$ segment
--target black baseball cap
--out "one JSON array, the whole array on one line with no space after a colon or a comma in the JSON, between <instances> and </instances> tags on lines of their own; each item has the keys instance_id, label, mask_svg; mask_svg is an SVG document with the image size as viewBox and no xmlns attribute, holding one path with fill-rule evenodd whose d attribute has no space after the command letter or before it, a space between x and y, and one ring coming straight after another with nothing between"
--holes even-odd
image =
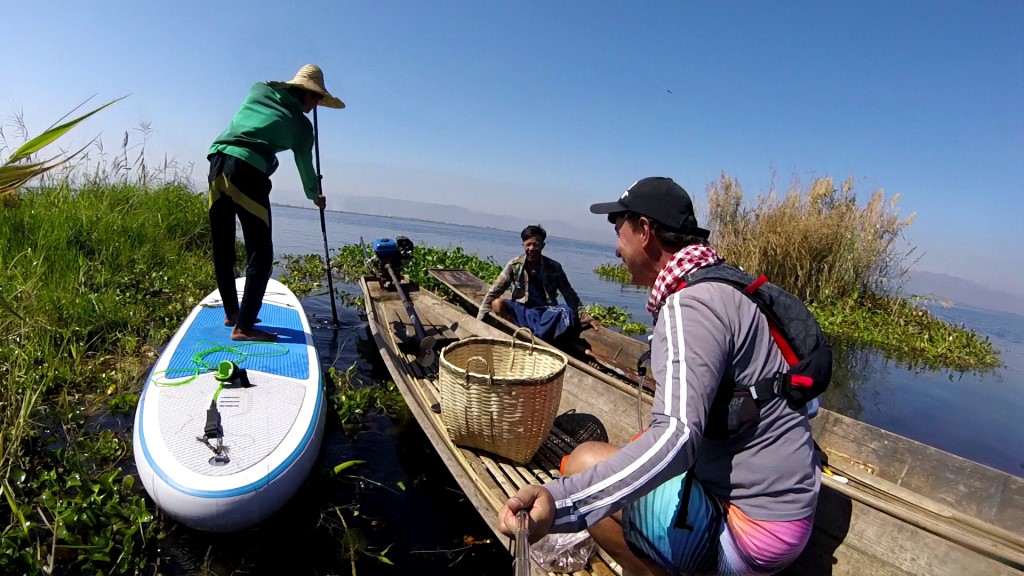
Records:
<instances>
[{"instance_id":1,"label":"black baseball cap","mask_svg":"<svg viewBox=\"0 0 1024 576\"><path fill-rule=\"evenodd\" d=\"M673 231L706 239L711 235L709 231L698 226L691 199L687 192L670 178L664 177L647 177L637 181L628 188L617 201L592 204L589 210L595 214L607 214L610 222L614 222L617 215L626 212L632 212L646 217Z\"/></svg>"}]
</instances>

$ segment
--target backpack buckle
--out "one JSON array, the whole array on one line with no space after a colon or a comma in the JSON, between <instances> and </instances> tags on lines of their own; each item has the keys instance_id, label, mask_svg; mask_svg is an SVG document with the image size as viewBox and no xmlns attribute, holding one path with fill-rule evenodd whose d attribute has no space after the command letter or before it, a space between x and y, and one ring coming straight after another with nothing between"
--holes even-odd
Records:
<instances>
[{"instance_id":1,"label":"backpack buckle","mask_svg":"<svg viewBox=\"0 0 1024 576\"><path fill-rule=\"evenodd\" d=\"M651 357L651 352L649 348L647 351L640 355L637 361L636 370L637 374L642 377L646 376L647 372L647 366L649 365Z\"/></svg>"}]
</instances>

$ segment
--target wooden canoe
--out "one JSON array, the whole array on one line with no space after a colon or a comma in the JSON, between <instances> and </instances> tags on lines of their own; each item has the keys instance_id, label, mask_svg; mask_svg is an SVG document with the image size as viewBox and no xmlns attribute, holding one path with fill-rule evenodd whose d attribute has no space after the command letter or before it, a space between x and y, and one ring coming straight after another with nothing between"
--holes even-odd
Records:
<instances>
[{"instance_id":1,"label":"wooden canoe","mask_svg":"<svg viewBox=\"0 0 1024 576\"><path fill-rule=\"evenodd\" d=\"M1024 479L991 468L821 408L812 424L814 435L836 476L825 475L815 523L816 534L800 560L786 574L1020 574L1024 569ZM634 387L636 358L646 347L637 340L610 330L584 330L580 340L564 350L574 358L569 361L592 377L603 381L620 380ZM468 313L475 314L489 285L465 270L431 269L430 274L449 288ZM516 326L489 312L486 322L508 333ZM614 365L634 366L632 376ZM602 350L615 352L614 360L601 357ZM992 560L989 572L977 568Z\"/></svg>"},{"instance_id":2,"label":"wooden canoe","mask_svg":"<svg viewBox=\"0 0 1024 576\"><path fill-rule=\"evenodd\" d=\"M393 290L385 290L374 278L362 278L361 283L370 331L385 364L415 417L441 458L449 468L468 498L488 524L493 525L501 506L524 482L543 483L556 475L561 457L572 450L566 445L567 437L555 430L531 463L523 466L479 450L456 447L449 439L440 415L431 408L436 403L440 403L436 370L424 370L415 360L415 354L403 353L400 341L394 335L394 321L408 326L411 322L397 293ZM638 401L631 389L626 384L611 385L570 365L564 375L560 413L573 409L596 416L604 426L610 441L625 443L637 432L636 410L617 410L616 406ZM445 339L458 339L474 336L508 338L503 332L480 321L431 293L411 285L404 285L427 335ZM586 574L606 576L622 572L606 553L593 557ZM508 538L495 533L507 548ZM545 574L539 567L534 566L534 574Z\"/></svg>"}]
</instances>

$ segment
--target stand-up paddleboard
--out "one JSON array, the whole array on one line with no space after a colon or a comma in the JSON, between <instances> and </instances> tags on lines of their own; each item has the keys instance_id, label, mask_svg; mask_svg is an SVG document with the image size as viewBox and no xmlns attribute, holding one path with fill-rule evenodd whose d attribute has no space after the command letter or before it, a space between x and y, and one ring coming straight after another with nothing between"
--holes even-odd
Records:
<instances>
[{"instance_id":1,"label":"stand-up paddleboard","mask_svg":"<svg viewBox=\"0 0 1024 576\"><path fill-rule=\"evenodd\" d=\"M223 325L225 316L219 292L212 292L193 310L157 360L140 395L134 427L134 458L144 487L158 506L175 519L195 529L219 532L240 530L267 518L285 504L305 480L317 456L322 439L325 408L321 368L308 321L296 296L280 282L270 279L260 312L261 329L279 334L277 343L231 341L231 328ZM235 280L239 298L244 287L244 277Z\"/></svg>"}]
</instances>

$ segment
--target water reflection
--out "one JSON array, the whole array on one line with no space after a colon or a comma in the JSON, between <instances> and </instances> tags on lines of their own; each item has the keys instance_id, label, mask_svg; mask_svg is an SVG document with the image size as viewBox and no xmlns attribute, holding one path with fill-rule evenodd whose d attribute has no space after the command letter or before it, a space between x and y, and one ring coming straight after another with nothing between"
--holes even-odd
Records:
<instances>
[{"instance_id":1,"label":"water reflection","mask_svg":"<svg viewBox=\"0 0 1024 576\"><path fill-rule=\"evenodd\" d=\"M932 370L888 359L875 350L840 342L834 342L834 369L832 385L822 397L823 407L932 446L1019 476L1024 476L1024 428L1017 424L1021 402L1022 379L1014 374L1016 358L1012 352L1003 356L1009 366L994 372L961 372L950 370Z\"/></svg>"},{"instance_id":2,"label":"water reflection","mask_svg":"<svg viewBox=\"0 0 1024 576\"><path fill-rule=\"evenodd\" d=\"M863 412L863 405L865 393L872 378L871 372L870 351L850 344L833 341L833 372L831 384L820 399L822 406L828 409L859 420Z\"/></svg>"}]
</instances>

